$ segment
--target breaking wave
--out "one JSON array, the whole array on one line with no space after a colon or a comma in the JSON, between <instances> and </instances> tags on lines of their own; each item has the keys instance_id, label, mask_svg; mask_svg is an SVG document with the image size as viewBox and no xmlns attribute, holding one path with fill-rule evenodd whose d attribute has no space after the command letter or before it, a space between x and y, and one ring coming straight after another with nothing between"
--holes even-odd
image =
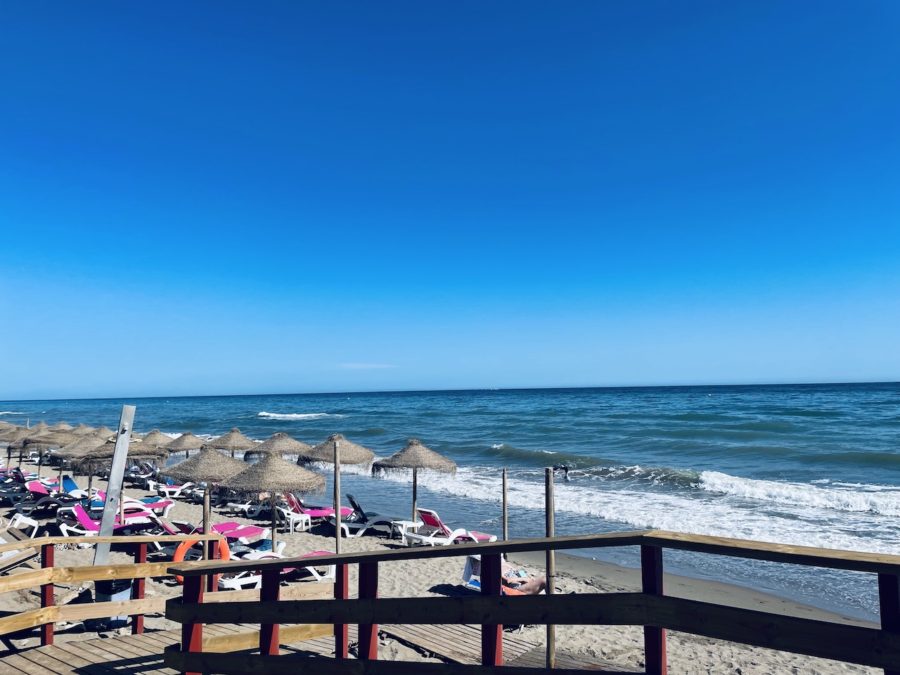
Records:
<instances>
[{"instance_id":1,"label":"breaking wave","mask_svg":"<svg viewBox=\"0 0 900 675\"><path fill-rule=\"evenodd\" d=\"M327 418L344 418L343 414L334 414L321 412L311 413L276 413L261 411L256 416L262 418L276 420L313 420Z\"/></svg>"}]
</instances>

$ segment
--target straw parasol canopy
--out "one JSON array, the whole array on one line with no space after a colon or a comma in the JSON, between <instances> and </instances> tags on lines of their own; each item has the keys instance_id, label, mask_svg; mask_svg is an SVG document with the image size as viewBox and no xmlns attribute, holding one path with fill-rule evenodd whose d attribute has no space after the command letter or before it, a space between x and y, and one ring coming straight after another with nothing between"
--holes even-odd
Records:
<instances>
[{"instance_id":1,"label":"straw parasol canopy","mask_svg":"<svg viewBox=\"0 0 900 675\"><path fill-rule=\"evenodd\" d=\"M70 431L76 435L81 436L92 434L96 431L92 426L82 423Z\"/></svg>"},{"instance_id":2,"label":"straw parasol canopy","mask_svg":"<svg viewBox=\"0 0 900 675\"><path fill-rule=\"evenodd\" d=\"M14 428L17 426L7 421L0 420L0 430L5 430L9 429Z\"/></svg>"},{"instance_id":3,"label":"straw parasol canopy","mask_svg":"<svg viewBox=\"0 0 900 675\"><path fill-rule=\"evenodd\" d=\"M271 533L273 548L275 543L277 524L276 494L282 492L316 492L324 489L325 483L324 477L283 459L276 453L268 452L258 461L223 483L226 486L238 492L247 493L259 493L265 491L270 492L272 527Z\"/></svg>"},{"instance_id":4,"label":"straw parasol canopy","mask_svg":"<svg viewBox=\"0 0 900 675\"><path fill-rule=\"evenodd\" d=\"M164 470L163 473L179 480L203 482L219 484L245 470L248 466L244 462L234 459L206 446L196 455Z\"/></svg>"},{"instance_id":5,"label":"straw parasol canopy","mask_svg":"<svg viewBox=\"0 0 900 675\"><path fill-rule=\"evenodd\" d=\"M155 429L146 434L141 442L149 447L166 447L173 441L172 437L162 433L157 429Z\"/></svg>"},{"instance_id":6,"label":"straw parasol canopy","mask_svg":"<svg viewBox=\"0 0 900 675\"><path fill-rule=\"evenodd\" d=\"M373 472L388 470L415 469L422 469L454 474L457 468L454 462L425 446L417 439L409 439L404 448L387 459L379 460L373 464Z\"/></svg>"},{"instance_id":7,"label":"straw parasol canopy","mask_svg":"<svg viewBox=\"0 0 900 675\"><path fill-rule=\"evenodd\" d=\"M412 469L413 479L412 521L417 522L417 475L419 469L435 471L446 473L455 473L456 465L453 461L428 448L417 439L409 439L405 447L387 459L380 460L373 465L373 473L392 470Z\"/></svg>"},{"instance_id":8,"label":"straw parasol canopy","mask_svg":"<svg viewBox=\"0 0 900 675\"><path fill-rule=\"evenodd\" d=\"M184 433L174 440L172 440L164 447L171 452L176 452L183 451L187 452L191 450L200 449L204 444L204 440L198 437L191 432Z\"/></svg>"},{"instance_id":9,"label":"straw parasol canopy","mask_svg":"<svg viewBox=\"0 0 900 675\"><path fill-rule=\"evenodd\" d=\"M106 440L93 434L87 434L79 437L74 441L63 447L57 453L60 457L71 460L83 458L106 443Z\"/></svg>"},{"instance_id":10,"label":"straw parasol canopy","mask_svg":"<svg viewBox=\"0 0 900 675\"><path fill-rule=\"evenodd\" d=\"M242 434L238 428L232 428L229 432L208 442L205 447L209 447L217 449L230 451L233 458L235 451L242 451L254 448L257 444L253 440Z\"/></svg>"},{"instance_id":11,"label":"straw parasol canopy","mask_svg":"<svg viewBox=\"0 0 900 675\"><path fill-rule=\"evenodd\" d=\"M287 434L282 432L278 432L262 443L253 445L248 451L254 453L282 456L286 454L294 454L305 455L313 449L308 444L298 441Z\"/></svg>"},{"instance_id":12,"label":"straw parasol canopy","mask_svg":"<svg viewBox=\"0 0 900 675\"><path fill-rule=\"evenodd\" d=\"M43 421L41 421L36 424L30 428L32 432L38 433L49 430L49 426Z\"/></svg>"},{"instance_id":13,"label":"straw parasol canopy","mask_svg":"<svg viewBox=\"0 0 900 675\"><path fill-rule=\"evenodd\" d=\"M30 430L20 426L13 426L10 428L0 431L0 442L5 442L12 443L32 433Z\"/></svg>"},{"instance_id":14,"label":"straw parasol canopy","mask_svg":"<svg viewBox=\"0 0 900 675\"><path fill-rule=\"evenodd\" d=\"M128 459L141 459L158 460L167 457L168 453L164 448L143 447L143 443L129 443ZM100 463L113 459L116 444L116 440L108 440L85 456L82 462L89 462Z\"/></svg>"},{"instance_id":15,"label":"straw parasol canopy","mask_svg":"<svg viewBox=\"0 0 900 675\"><path fill-rule=\"evenodd\" d=\"M344 464L365 464L371 462L375 455L371 450L348 440L342 434L333 434L323 442L317 445L309 452L301 455L300 460L305 462L316 461L333 463L336 449L338 449L340 462Z\"/></svg>"},{"instance_id":16,"label":"straw parasol canopy","mask_svg":"<svg viewBox=\"0 0 900 675\"><path fill-rule=\"evenodd\" d=\"M24 447L31 449L40 449L61 448L77 440L80 437L69 431L60 431L45 432L37 437L30 437L23 439Z\"/></svg>"}]
</instances>

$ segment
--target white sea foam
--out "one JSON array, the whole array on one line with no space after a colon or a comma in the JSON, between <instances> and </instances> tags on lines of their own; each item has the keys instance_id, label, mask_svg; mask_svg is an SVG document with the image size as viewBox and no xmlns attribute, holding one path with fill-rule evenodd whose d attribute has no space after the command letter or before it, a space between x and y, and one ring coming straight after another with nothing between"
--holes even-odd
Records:
<instances>
[{"instance_id":1,"label":"white sea foam","mask_svg":"<svg viewBox=\"0 0 900 675\"><path fill-rule=\"evenodd\" d=\"M27 414L23 412L11 411L0 411L0 415L24 415Z\"/></svg>"},{"instance_id":2,"label":"white sea foam","mask_svg":"<svg viewBox=\"0 0 900 675\"><path fill-rule=\"evenodd\" d=\"M870 513L844 513L830 516L828 511L804 505L783 505L776 512L743 506L726 497L712 493L607 489L569 483L560 483L555 487L556 510L582 516L589 521L594 518L637 528L663 529L683 532L840 549L900 554L900 530L894 518ZM463 467L453 476L419 472L419 485L435 492L481 501L500 502L497 469L479 469ZM512 477L509 482L509 502L511 507L541 510L543 506L543 486L540 482ZM409 475L391 471L384 479L402 482L410 481Z\"/></svg>"},{"instance_id":3,"label":"white sea foam","mask_svg":"<svg viewBox=\"0 0 900 675\"><path fill-rule=\"evenodd\" d=\"M750 499L786 505L804 506L848 512L863 512L889 516L900 516L900 492L895 489L891 491L885 490L886 486L868 486L832 483L832 487L798 483L748 479L712 471L705 471L700 474L700 487L706 491Z\"/></svg>"},{"instance_id":4,"label":"white sea foam","mask_svg":"<svg viewBox=\"0 0 900 675\"><path fill-rule=\"evenodd\" d=\"M311 420L327 418L344 418L343 414L334 414L321 412L311 413L276 413L261 411L256 415L261 418L277 420Z\"/></svg>"}]
</instances>

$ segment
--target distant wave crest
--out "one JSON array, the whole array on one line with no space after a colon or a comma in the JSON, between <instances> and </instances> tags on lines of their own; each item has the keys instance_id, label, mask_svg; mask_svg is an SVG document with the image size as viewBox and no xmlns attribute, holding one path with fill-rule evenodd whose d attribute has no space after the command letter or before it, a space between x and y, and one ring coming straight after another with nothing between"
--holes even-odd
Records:
<instances>
[{"instance_id":1,"label":"distant wave crest","mask_svg":"<svg viewBox=\"0 0 900 675\"><path fill-rule=\"evenodd\" d=\"M275 413L262 411L257 414L259 418L278 420L311 420L327 418L344 418L343 414L334 414L321 412L311 413Z\"/></svg>"},{"instance_id":2,"label":"distant wave crest","mask_svg":"<svg viewBox=\"0 0 900 675\"><path fill-rule=\"evenodd\" d=\"M0 411L0 415L24 415L27 414L23 412L11 411Z\"/></svg>"},{"instance_id":3,"label":"distant wave crest","mask_svg":"<svg viewBox=\"0 0 900 675\"><path fill-rule=\"evenodd\" d=\"M860 512L891 516L900 516L900 490L894 487L853 485L851 490L846 487L820 487L821 483L817 485L749 479L712 471L705 471L700 474L700 487L704 490L743 498L787 505L811 507L848 512Z\"/></svg>"}]
</instances>

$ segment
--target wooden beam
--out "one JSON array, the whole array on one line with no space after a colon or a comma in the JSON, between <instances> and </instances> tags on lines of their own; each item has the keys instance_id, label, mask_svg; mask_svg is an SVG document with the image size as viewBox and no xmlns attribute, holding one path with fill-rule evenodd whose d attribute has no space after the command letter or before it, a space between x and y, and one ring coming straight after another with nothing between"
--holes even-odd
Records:
<instances>
[{"instance_id":1,"label":"wooden beam","mask_svg":"<svg viewBox=\"0 0 900 675\"><path fill-rule=\"evenodd\" d=\"M460 544L455 546L406 548L386 551L349 553L317 557L317 563L323 565L383 562L465 556L472 554L505 554L525 552L648 545L800 565L878 573L900 574L900 556L787 545L727 538L647 530L642 531L514 540L505 542ZM272 560L183 564L171 566L171 572L182 576L272 568L296 567L304 562L304 558L285 558Z\"/></svg>"},{"instance_id":2,"label":"wooden beam","mask_svg":"<svg viewBox=\"0 0 900 675\"><path fill-rule=\"evenodd\" d=\"M53 569L47 568L43 568L12 575L0 577L0 593L3 593L33 588L49 582L53 579Z\"/></svg>"},{"instance_id":3,"label":"wooden beam","mask_svg":"<svg viewBox=\"0 0 900 675\"><path fill-rule=\"evenodd\" d=\"M792 617L677 598L636 593L506 597L476 596L457 598L399 598L289 601L276 603L225 603L208 608L180 604L176 599L167 603L167 618L184 622L257 623L276 620L280 623L327 623L430 624L447 623L504 624L615 625L647 625L746 644L876 667L900 669L900 635L877 629Z\"/></svg>"},{"instance_id":4,"label":"wooden beam","mask_svg":"<svg viewBox=\"0 0 900 675\"><path fill-rule=\"evenodd\" d=\"M475 665L391 661L341 660L324 657L270 656L231 653L227 654L208 653L186 654L177 650L177 645L165 649L164 658L165 666L182 672L226 672L232 675L496 675L498 668ZM515 667L514 675L546 675L547 671L543 668ZM581 669L558 669L553 671L554 675L584 675L585 671ZM633 675L628 673L614 673L610 671L601 671L598 675Z\"/></svg>"},{"instance_id":5,"label":"wooden beam","mask_svg":"<svg viewBox=\"0 0 900 675\"><path fill-rule=\"evenodd\" d=\"M80 621L98 618L107 618L112 616L154 613L165 611L166 598L161 596L155 596L138 600L127 600L64 605L58 606L55 621Z\"/></svg>"},{"instance_id":6,"label":"wooden beam","mask_svg":"<svg viewBox=\"0 0 900 675\"><path fill-rule=\"evenodd\" d=\"M52 569L54 565L55 550L55 546L51 544L46 544L41 547L41 569ZM54 606L54 586L52 582L46 582L41 587L41 607L46 608ZM52 645L54 636L54 623L47 623L41 626L41 645L44 646Z\"/></svg>"},{"instance_id":7,"label":"wooden beam","mask_svg":"<svg viewBox=\"0 0 900 675\"><path fill-rule=\"evenodd\" d=\"M57 584L72 583L79 583L88 581L133 579L151 577L165 577L170 576L167 570L172 563L168 562L144 563L135 564L123 564L92 566L66 567L59 567L53 568L52 581Z\"/></svg>"},{"instance_id":8,"label":"wooden beam","mask_svg":"<svg viewBox=\"0 0 900 675\"><path fill-rule=\"evenodd\" d=\"M334 584L321 582L310 582L306 583L296 583L280 588L279 600L321 599L332 598L334 594ZM221 591L204 597L204 605L210 604L232 602L255 602L260 600L260 589L248 589L233 591Z\"/></svg>"},{"instance_id":9,"label":"wooden beam","mask_svg":"<svg viewBox=\"0 0 900 675\"><path fill-rule=\"evenodd\" d=\"M373 660L378 659L378 625L373 623L366 623L358 625L358 659ZM378 597L378 563L360 563L359 569L358 588L358 597L368 599L374 599Z\"/></svg>"},{"instance_id":10,"label":"wooden beam","mask_svg":"<svg viewBox=\"0 0 900 675\"><path fill-rule=\"evenodd\" d=\"M667 671L666 636L665 629L647 624L644 629L645 671L647 675L664 675ZM661 547L649 546L641 546L641 567L642 587L643 593L657 596L663 596L663 556Z\"/></svg>"},{"instance_id":11,"label":"wooden beam","mask_svg":"<svg viewBox=\"0 0 900 675\"><path fill-rule=\"evenodd\" d=\"M203 637L203 652L227 652L258 648L260 641L260 631L251 631L240 633L232 633L225 635ZM330 636L333 632L333 627L328 624L306 624L302 625L280 626L280 641L284 644L291 644L307 640Z\"/></svg>"}]
</instances>

